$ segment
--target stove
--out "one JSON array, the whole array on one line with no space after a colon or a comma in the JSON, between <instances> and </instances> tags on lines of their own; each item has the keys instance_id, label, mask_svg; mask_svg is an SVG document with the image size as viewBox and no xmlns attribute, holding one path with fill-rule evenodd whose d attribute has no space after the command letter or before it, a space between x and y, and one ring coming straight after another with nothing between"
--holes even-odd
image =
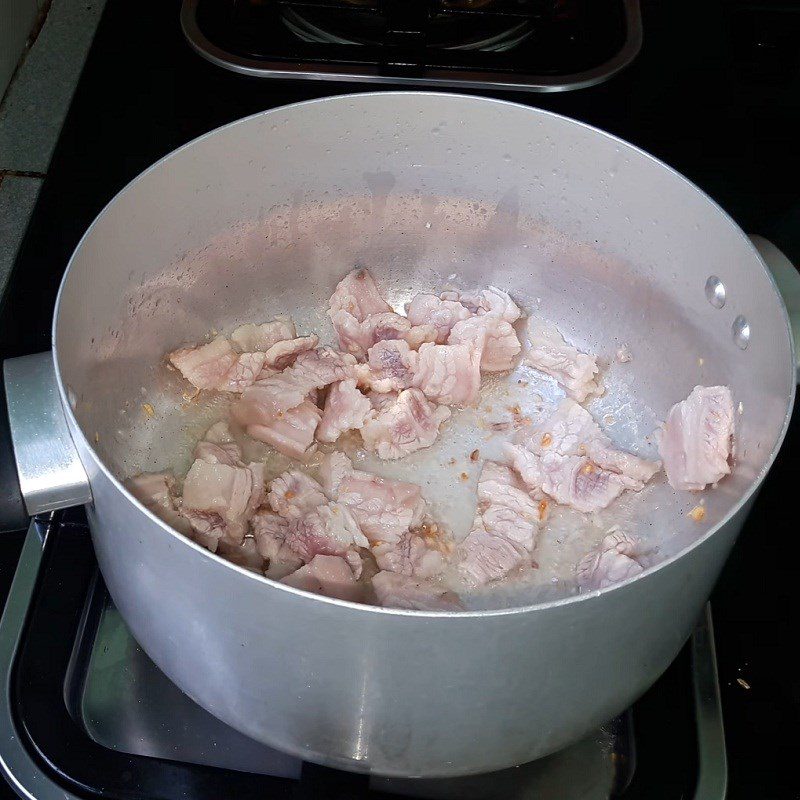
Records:
<instances>
[{"instance_id":1,"label":"stove","mask_svg":"<svg viewBox=\"0 0 800 800\"><path fill-rule=\"evenodd\" d=\"M211 62L236 72L257 77L308 78L486 89L491 88L538 91L557 91L591 86L611 77L633 59L641 47L642 34L638 0L278 0L184 0L181 15L182 28L192 48Z\"/></svg>"},{"instance_id":2,"label":"stove","mask_svg":"<svg viewBox=\"0 0 800 800\"><path fill-rule=\"evenodd\" d=\"M768 477L706 612L676 662L632 708L566 751L512 770L467 779L415 782L346 774L300 762L252 742L212 718L174 688L137 647L108 598L97 571L82 510L40 516L26 529L0 533L0 608L8 591L0 632L0 771L21 795L40 798L348 798L371 797L556 798L797 798L800 780L794 765L800 727L800 681L789 653L800 613L787 508L800 472L800 412L796 412L780 456ZM237 42L235 21L281 12L279 37L313 52L336 36L353 52L368 54L386 22L342 29L336 21L343 4L379 16L395 4L315 2L216 3L208 1L208 14L242 12L225 29L203 23L203 3L173 0L109 0L0 312L0 358L47 350L54 296L69 255L89 223L121 187L158 158L198 135L242 116L291 102L421 78L441 54L486 59L522 53L559 9L584 6L552 2L526 3L524 20L517 3L504 2L508 18L482 39L473 32L456 42L446 26L426 30L424 55L407 76L379 63L347 76L339 63L274 51L272 40L252 28L250 44ZM623 71L579 91L531 93L528 75L555 75L556 66L519 73L516 91L504 77L480 93L543 107L609 130L655 154L699 184L749 232L766 234L800 264L800 50L800 9L794 2L719 0L687 5L640 0L642 49ZM235 71L199 56L184 34L189 6L214 46L283 65L271 81L258 78L259 72ZM0 506L4 505L6 459L0 446ZM462 91L476 85L455 79L447 63L448 85ZM480 0L462 3L463 16L485 7ZM369 78L382 82L361 86L340 81ZM338 80L300 80L321 71Z\"/></svg>"}]
</instances>

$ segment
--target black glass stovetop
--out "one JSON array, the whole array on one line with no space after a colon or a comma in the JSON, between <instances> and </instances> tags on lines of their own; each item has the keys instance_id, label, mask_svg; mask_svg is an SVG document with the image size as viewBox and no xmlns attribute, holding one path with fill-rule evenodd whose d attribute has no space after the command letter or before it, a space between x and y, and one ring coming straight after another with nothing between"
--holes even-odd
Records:
<instances>
[{"instance_id":1,"label":"black glass stovetop","mask_svg":"<svg viewBox=\"0 0 800 800\"><path fill-rule=\"evenodd\" d=\"M492 94L563 113L606 129L654 153L700 185L749 232L771 236L800 264L800 8L796 3L709 0L703 3L642 1L643 49L631 66L603 85L560 95ZM0 357L46 350L55 293L69 255L92 219L123 185L164 154L198 135L241 116L293 101L375 87L326 83L257 80L221 70L192 53L180 31L178 0L109 0L0 312ZM137 718L116 701L153 677L94 579L93 559L81 519L67 515L48 523L42 580L34 587L35 609L14 608L19 624L28 619L13 664L14 692L5 694L39 771L58 773L76 796L160 797L360 797L370 788L368 780L301 765L302 782L286 776L268 790L253 766L207 755L225 748L212 735L175 755L145 748L173 741L156 730L166 721L146 714ZM792 656L800 609L796 586L794 500L800 469L800 415L796 412L784 448L765 484L712 599L730 798L798 798L800 781L794 758L800 744L800 680ZM690 645L659 683L626 716L589 738L590 759L571 761L570 750L558 755L567 774L588 774L592 757L611 771L607 788L625 797L690 798L704 783L703 763L719 766L721 756L698 731ZM25 533L0 533L0 599L13 573ZM535 797L518 782L513 791L491 778L492 797ZM126 713L135 728L113 728L113 716ZM189 731L208 732L184 706ZM372 791L397 794L396 788L372 786Z\"/></svg>"}]
</instances>

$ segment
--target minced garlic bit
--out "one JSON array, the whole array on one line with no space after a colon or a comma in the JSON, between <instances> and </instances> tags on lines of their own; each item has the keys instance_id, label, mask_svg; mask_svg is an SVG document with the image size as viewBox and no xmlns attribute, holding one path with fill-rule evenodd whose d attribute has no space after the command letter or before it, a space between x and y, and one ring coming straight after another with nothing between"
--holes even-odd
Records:
<instances>
[{"instance_id":1,"label":"minced garlic bit","mask_svg":"<svg viewBox=\"0 0 800 800\"><path fill-rule=\"evenodd\" d=\"M470 456L470 460L474 462L478 461L480 456L480 454L479 449L476 449L471 452Z\"/></svg>"},{"instance_id":2,"label":"minced garlic bit","mask_svg":"<svg viewBox=\"0 0 800 800\"><path fill-rule=\"evenodd\" d=\"M544 499L539 502L538 510L539 512L539 516L540 522L544 520L548 510L548 500Z\"/></svg>"},{"instance_id":3,"label":"minced garlic bit","mask_svg":"<svg viewBox=\"0 0 800 800\"><path fill-rule=\"evenodd\" d=\"M743 688L747 690L751 689L750 685L747 681L742 678L737 678L737 683Z\"/></svg>"},{"instance_id":4,"label":"minced garlic bit","mask_svg":"<svg viewBox=\"0 0 800 800\"><path fill-rule=\"evenodd\" d=\"M552 443L552 437L550 433L546 433L542 436L541 443L541 447L549 447Z\"/></svg>"},{"instance_id":5,"label":"minced garlic bit","mask_svg":"<svg viewBox=\"0 0 800 800\"><path fill-rule=\"evenodd\" d=\"M154 417L155 413L153 406L149 403L143 403L142 408L145 414L149 417Z\"/></svg>"},{"instance_id":6,"label":"minced garlic bit","mask_svg":"<svg viewBox=\"0 0 800 800\"><path fill-rule=\"evenodd\" d=\"M689 517L696 522L702 522L706 515L706 511L704 507L700 505L693 508L688 514Z\"/></svg>"},{"instance_id":7,"label":"minced garlic bit","mask_svg":"<svg viewBox=\"0 0 800 800\"><path fill-rule=\"evenodd\" d=\"M467 481L469 480L469 476L466 472L462 472L460 475L460 479L463 481Z\"/></svg>"}]
</instances>

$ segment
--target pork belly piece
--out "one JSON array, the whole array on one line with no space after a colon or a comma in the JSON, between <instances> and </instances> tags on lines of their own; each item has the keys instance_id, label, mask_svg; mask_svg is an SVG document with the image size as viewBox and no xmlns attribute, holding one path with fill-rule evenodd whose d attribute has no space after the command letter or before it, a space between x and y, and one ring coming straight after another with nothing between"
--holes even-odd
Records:
<instances>
[{"instance_id":1,"label":"pork belly piece","mask_svg":"<svg viewBox=\"0 0 800 800\"><path fill-rule=\"evenodd\" d=\"M378 411L382 411L396 401L396 400L400 392L393 392L381 393L373 391L368 391L366 395L370 402L372 409Z\"/></svg>"},{"instance_id":2,"label":"pork belly piece","mask_svg":"<svg viewBox=\"0 0 800 800\"><path fill-rule=\"evenodd\" d=\"M176 501L177 487L177 482L172 473L166 472L144 473L128 479L125 483L126 487L136 499L155 515L179 532L192 538L192 528L188 521L180 515Z\"/></svg>"},{"instance_id":3,"label":"pork belly piece","mask_svg":"<svg viewBox=\"0 0 800 800\"><path fill-rule=\"evenodd\" d=\"M451 330L456 323L472 316L472 312L458 301L444 300L433 294L422 293L415 296L407 306L407 316L409 321L413 326L432 325L435 331L435 337L433 341L438 344L446 343Z\"/></svg>"},{"instance_id":4,"label":"pork belly piece","mask_svg":"<svg viewBox=\"0 0 800 800\"><path fill-rule=\"evenodd\" d=\"M214 388L224 392L240 393L253 384L263 375L266 354L262 352L246 352L240 354L236 361L226 375Z\"/></svg>"},{"instance_id":5,"label":"pork belly piece","mask_svg":"<svg viewBox=\"0 0 800 800\"><path fill-rule=\"evenodd\" d=\"M483 467L478 485L478 506L476 516L471 530L459 547L459 572L474 585L481 585L505 576L512 570L529 562L537 541L540 517L538 504L529 494L522 483L510 468L487 460Z\"/></svg>"},{"instance_id":6,"label":"pork belly piece","mask_svg":"<svg viewBox=\"0 0 800 800\"><path fill-rule=\"evenodd\" d=\"M211 390L226 384L227 376L238 360L238 355L229 342L224 336L218 336L207 344L195 347L178 349L168 355L169 362L180 371L184 378L199 390Z\"/></svg>"},{"instance_id":7,"label":"pork belly piece","mask_svg":"<svg viewBox=\"0 0 800 800\"><path fill-rule=\"evenodd\" d=\"M456 323L452 329L447 342L454 345L475 343L476 347L482 347L480 369L484 372L495 372L511 370L522 348L515 330L510 323L491 312L478 316L474 316Z\"/></svg>"},{"instance_id":8,"label":"pork belly piece","mask_svg":"<svg viewBox=\"0 0 800 800\"><path fill-rule=\"evenodd\" d=\"M369 399L358 390L355 379L348 379L332 384L328 391L320 423L316 431L316 437L318 441L331 443L336 441L343 432L360 429L373 413L372 405Z\"/></svg>"},{"instance_id":9,"label":"pork belly piece","mask_svg":"<svg viewBox=\"0 0 800 800\"><path fill-rule=\"evenodd\" d=\"M596 377L598 373L597 357L583 353L567 343L554 324L538 316L532 316L528 323L528 332L530 347L525 357L525 363L554 378L565 390L568 396L579 402L584 402L589 396L603 392Z\"/></svg>"},{"instance_id":10,"label":"pork belly piece","mask_svg":"<svg viewBox=\"0 0 800 800\"><path fill-rule=\"evenodd\" d=\"M362 321L357 321L352 315L342 311L332 315L332 322L338 336L341 349L363 360L370 348L380 341L405 341L415 351L422 343L433 341L436 337L435 328L431 325L412 326L408 319L393 312L385 312L368 316Z\"/></svg>"},{"instance_id":11,"label":"pork belly piece","mask_svg":"<svg viewBox=\"0 0 800 800\"><path fill-rule=\"evenodd\" d=\"M361 433L366 449L376 452L381 459L396 459L432 445L438 436L440 425L450 417L451 413L448 408L430 403L419 389L408 389L399 393L396 400L366 420L361 428Z\"/></svg>"},{"instance_id":12,"label":"pork belly piece","mask_svg":"<svg viewBox=\"0 0 800 800\"><path fill-rule=\"evenodd\" d=\"M657 434L658 445L669 483L674 489L697 491L717 482L731 471L730 463L731 445L734 428L734 415L733 402L730 390L727 386L716 386L710 387L696 386L687 398L673 406L664 425Z\"/></svg>"},{"instance_id":13,"label":"pork belly piece","mask_svg":"<svg viewBox=\"0 0 800 800\"><path fill-rule=\"evenodd\" d=\"M233 346L241 352L266 352L272 347L279 342L296 338L296 331L293 321L288 317L279 317L274 320L260 325L246 324L235 329L230 337Z\"/></svg>"},{"instance_id":14,"label":"pork belly piece","mask_svg":"<svg viewBox=\"0 0 800 800\"><path fill-rule=\"evenodd\" d=\"M285 340L277 342L265 351L263 364L271 370L282 370L293 364L299 354L316 348L319 341L318 336L312 335Z\"/></svg>"},{"instance_id":15,"label":"pork belly piece","mask_svg":"<svg viewBox=\"0 0 800 800\"><path fill-rule=\"evenodd\" d=\"M250 437L270 445L286 456L299 460L306 458L316 450L315 434L321 420L322 412L312 401L306 400L298 406L284 412L265 425L248 425L245 430Z\"/></svg>"},{"instance_id":16,"label":"pork belly piece","mask_svg":"<svg viewBox=\"0 0 800 800\"><path fill-rule=\"evenodd\" d=\"M477 293L464 293L456 291L443 292L440 296L442 300L455 302L459 303L475 315L491 314L500 319L513 324L521 317L522 312L507 293L491 285L489 288Z\"/></svg>"},{"instance_id":17,"label":"pork belly piece","mask_svg":"<svg viewBox=\"0 0 800 800\"><path fill-rule=\"evenodd\" d=\"M476 404L480 386L480 368L483 346L483 342L479 339L465 344L448 344L442 345L427 343L420 347L414 386L422 390L426 397L442 405L468 406Z\"/></svg>"},{"instance_id":18,"label":"pork belly piece","mask_svg":"<svg viewBox=\"0 0 800 800\"><path fill-rule=\"evenodd\" d=\"M366 472L353 469L351 462L344 454L336 452L324 456L320 468L321 482L329 498L336 500L350 510L364 535L373 543L396 543L412 528L417 528L422 524L425 513L426 505L418 485L379 477Z\"/></svg>"},{"instance_id":19,"label":"pork belly piece","mask_svg":"<svg viewBox=\"0 0 800 800\"><path fill-rule=\"evenodd\" d=\"M405 531L397 542L383 542L375 544L371 548L379 569L422 578L429 578L441 573L445 565L445 558L449 551L449 542L434 536L426 536L423 530Z\"/></svg>"},{"instance_id":20,"label":"pork belly piece","mask_svg":"<svg viewBox=\"0 0 800 800\"><path fill-rule=\"evenodd\" d=\"M192 465L184 481L181 514L188 519L196 534L202 536L207 547L223 538L231 544L241 544L247 529L247 523L260 503L263 496L263 464L233 465L196 459Z\"/></svg>"},{"instance_id":21,"label":"pork belly piece","mask_svg":"<svg viewBox=\"0 0 800 800\"><path fill-rule=\"evenodd\" d=\"M362 563L357 548L369 546L369 542L360 529L354 517L345 505L338 503L328 503L318 507L299 518L290 520L286 544L306 562L310 561L316 555L332 555L344 557L357 579L360 575L362 570Z\"/></svg>"},{"instance_id":22,"label":"pork belly piece","mask_svg":"<svg viewBox=\"0 0 800 800\"><path fill-rule=\"evenodd\" d=\"M576 575L580 586L589 589L600 589L625 580L642 572L645 568L640 561L641 549L638 542L626 534L616 531L605 536L598 548L584 557L576 566Z\"/></svg>"},{"instance_id":23,"label":"pork belly piece","mask_svg":"<svg viewBox=\"0 0 800 800\"><path fill-rule=\"evenodd\" d=\"M403 340L388 340L378 342L369 349L367 363L353 368L360 387L379 393L398 392L412 386L418 362L418 354Z\"/></svg>"},{"instance_id":24,"label":"pork belly piece","mask_svg":"<svg viewBox=\"0 0 800 800\"><path fill-rule=\"evenodd\" d=\"M333 314L339 311L346 311L360 322L370 315L386 312L392 312L391 308L382 296L370 272L363 268L357 268L348 273L339 283L329 301L329 313Z\"/></svg>"},{"instance_id":25,"label":"pork belly piece","mask_svg":"<svg viewBox=\"0 0 800 800\"><path fill-rule=\"evenodd\" d=\"M226 421L221 421L209 427L202 440L196 445L193 458L202 460L212 464L218 463L230 466L245 466L242 462L242 452L233 437Z\"/></svg>"},{"instance_id":26,"label":"pork belly piece","mask_svg":"<svg viewBox=\"0 0 800 800\"><path fill-rule=\"evenodd\" d=\"M258 554L263 558L263 571L266 576L275 580L279 580L299 568L303 563L301 558L287 545L285 540L289 530L288 520L262 507L253 516L250 521L250 527Z\"/></svg>"},{"instance_id":27,"label":"pork belly piece","mask_svg":"<svg viewBox=\"0 0 800 800\"><path fill-rule=\"evenodd\" d=\"M430 580L409 576L387 571L380 571L371 579L379 605L385 607L425 611L460 611L463 607L457 595L443 586Z\"/></svg>"},{"instance_id":28,"label":"pork belly piece","mask_svg":"<svg viewBox=\"0 0 800 800\"><path fill-rule=\"evenodd\" d=\"M361 600L363 592L362 587L357 583L352 570L346 561L342 557L327 555L317 555L306 565L289 575L281 579L281 582L289 586L333 598L357 602Z\"/></svg>"},{"instance_id":29,"label":"pork belly piece","mask_svg":"<svg viewBox=\"0 0 800 800\"><path fill-rule=\"evenodd\" d=\"M350 373L356 362L353 356L339 352L328 347L321 347L298 354L295 364L279 373L263 379L243 392L240 399L231 405L231 415L250 435L249 426L267 426L286 412L301 405L312 391L351 377Z\"/></svg>"},{"instance_id":30,"label":"pork belly piece","mask_svg":"<svg viewBox=\"0 0 800 800\"><path fill-rule=\"evenodd\" d=\"M318 482L305 473L298 470L288 470L270 482L267 497L270 506L277 514L286 520L298 519L327 502L327 498Z\"/></svg>"},{"instance_id":31,"label":"pork belly piece","mask_svg":"<svg viewBox=\"0 0 800 800\"><path fill-rule=\"evenodd\" d=\"M586 410L573 400L565 398L549 418L518 433L514 442L504 445L505 453L528 487L533 490L540 490L557 501L583 512L594 511L606 507L626 489L638 491L660 470L661 465L616 449Z\"/></svg>"}]
</instances>

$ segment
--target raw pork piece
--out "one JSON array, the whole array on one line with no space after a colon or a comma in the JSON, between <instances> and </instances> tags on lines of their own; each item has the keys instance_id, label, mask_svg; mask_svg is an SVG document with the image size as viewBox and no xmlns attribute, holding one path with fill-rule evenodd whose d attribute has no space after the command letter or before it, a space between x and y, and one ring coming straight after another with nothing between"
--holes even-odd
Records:
<instances>
[{"instance_id":1,"label":"raw pork piece","mask_svg":"<svg viewBox=\"0 0 800 800\"><path fill-rule=\"evenodd\" d=\"M209 428L203 438L195 447L194 458L202 460L212 464L216 463L225 464L229 466L242 466L242 452L230 432L227 422L221 421Z\"/></svg>"},{"instance_id":2,"label":"raw pork piece","mask_svg":"<svg viewBox=\"0 0 800 800\"><path fill-rule=\"evenodd\" d=\"M480 386L480 368L483 340L471 340L468 344L448 344L442 345L427 343L420 346L418 363L414 386L422 390L426 397L442 405L470 406L476 403Z\"/></svg>"},{"instance_id":3,"label":"raw pork piece","mask_svg":"<svg viewBox=\"0 0 800 800\"><path fill-rule=\"evenodd\" d=\"M246 352L239 355L236 361L224 378L214 388L227 392L240 393L262 376L264 368L266 354L262 352Z\"/></svg>"},{"instance_id":4,"label":"raw pork piece","mask_svg":"<svg viewBox=\"0 0 800 800\"><path fill-rule=\"evenodd\" d=\"M289 521L289 530L286 540L287 545L307 563L318 554L342 556L350 566L356 578L361 575L362 563L357 547L369 547L369 542L360 529L354 517L345 505L338 503L328 503L318 507L299 518Z\"/></svg>"},{"instance_id":5,"label":"raw pork piece","mask_svg":"<svg viewBox=\"0 0 800 800\"><path fill-rule=\"evenodd\" d=\"M336 351L327 346L300 353L293 365L280 373L266 378L245 390L240 399L231 406L231 416L243 426L248 434L252 435L248 428L252 426L268 426L282 414L301 405L314 389L320 389L334 382L347 379L356 362L353 356Z\"/></svg>"},{"instance_id":6,"label":"raw pork piece","mask_svg":"<svg viewBox=\"0 0 800 800\"><path fill-rule=\"evenodd\" d=\"M354 470L350 461L344 454L335 452L324 457L320 467L320 474L322 485L329 497L336 500L350 510L364 533L373 544L398 542L410 529L419 527L422 523L426 507L419 485L382 478L359 470Z\"/></svg>"},{"instance_id":7,"label":"raw pork piece","mask_svg":"<svg viewBox=\"0 0 800 800\"><path fill-rule=\"evenodd\" d=\"M226 384L228 374L238 361L238 355L229 342L224 336L218 336L212 342L196 347L179 349L169 354L168 359L172 365L178 369L186 380L198 389L215 389Z\"/></svg>"},{"instance_id":8,"label":"raw pork piece","mask_svg":"<svg viewBox=\"0 0 800 800\"><path fill-rule=\"evenodd\" d=\"M432 581L415 577L411 577L388 571L381 571L373 577L372 582L379 604L385 607L425 611L461 611L462 606L456 594L446 588Z\"/></svg>"},{"instance_id":9,"label":"raw pork piece","mask_svg":"<svg viewBox=\"0 0 800 800\"><path fill-rule=\"evenodd\" d=\"M584 402L590 395L599 394L602 390L596 378L598 371L596 356L582 353L567 343L555 325L539 316L532 316L528 323L528 332L530 348L525 357L525 363L554 378L565 390L568 396L579 402Z\"/></svg>"},{"instance_id":10,"label":"raw pork piece","mask_svg":"<svg viewBox=\"0 0 800 800\"><path fill-rule=\"evenodd\" d=\"M459 569L462 575L478 586L502 578L512 570L529 562L536 544L540 518L538 504L528 493L519 479L510 468L487 460L483 467L478 485L478 507L473 527L459 548Z\"/></svg>"},{"instance_id":11,"label":"raw pork piece","mask_svg":"<svg viewBox=\"0 0 800 800\"><path fill-rule=\"evenodd\" d=\"M529 488L542 491L558 502L585 513L607 507L624 489L640 490L659 470L661 465L616 449L586 410L573 400L565 398L549 418L518 433L514 443L505 444L505 453Z\"/></svg>"},{"instance_id":12,"label":"raw pork piece","mask_svg":"<svg viewBox=\"0 0 800 800\"><path fill-rule=\"evenodd\" d=\"M489 288L475 294L462 293L455 291L444 292L439 296L443 300L458 302L474 314L479 315L490 313L496 317L510 323L516 322L522 315L519 308L507 293L491 285Z\"/></svg>"},{"instance_id":13,"label":"raw pork piece","mask_svg":"<svg viewBox=\"0 0 800 800\"><path fill-rule=\"evenodd\" d=\"M312 401L306 400L298 406L282 413L265 425L248 425L245 430L249 436L270 445L284 455L299 460L306 458L316 450L315 435L323 413Z\"/></svg>"},{"instance_id":14,"label":"raw pork piece","mask_svg":"<svg viewBox=\"0 0 800 800\"><path fill-rule=\"evenodd\" d=\"M270 482L267 499L272 509L280 516L287 520L298 519L328 501L319 483L305 473L298 470L288 470Z\"/></svg>"},{"instance_id":15,"label":"raw pork piece","mask_svg":"<svg viewBox=\"0 0 800 800\"><path fill-rule=\"evenodd\" d=\"M372 551L379 569L421 578L429 578L441 573L445 565L445 556L449 548L449 543L434 536L427 536L421 531L406 531L397 542L383 542L372 546Z\"/></svg>"},{"instance_id":16,"label":"raw pork piece","mask_svg":"<svg viewBox=\"0 0 800 800\"><path fill-rule=\"evenodd\" d=\"M371 274L367 269L357 268L346 275L339 283L329 301L329 314L332 315L340 311L345 311L361 322L368 316L385 312L392 312L391 308L382 296Z\"/></svg>"},{"instance_id":17,"label":"raw pork piece","mask_svg":"<svg viewBox=\"0 0 800 800\"><path fill-rule=\"evenodd\" d=\"M360 386L378 393L398 392L412 386L418 362L418 354L403 340L387 340L378 342L369 349L367 364L355 366L354 370Z\"/></svg>"},{"instance_id":18,"label":"raw pork piece","mask_svg":"<svg viewBox=\"0 0 800 800\"><path fill-rule=\"evenodd\" d=\"M444 344L455 324L472 316L472 312L459 302L450 300L443 300L433 294L419 294L413 298L407 307L407 314L409 322L414 326L431 325L435 328L435 343Z\"/></svg>"},{"instance_id":19,"label":"raw pork piece","mask_svg":"<svg viewBox=\"0 0 800 800\"><path fill-rule=\"evenodd\" d=\"M606 535L597 549L583 558L576 567L576 573L579 584L584 588L601 589L624 580L642 572L644 568L638 559L641 553L639 544L626 534L617 531Z\"/></svg>"},{"instance_id":20,"label":"raw pork piece","mask_svg":"<svg viewBox=\"0 0 800 800\"><path fill-rule=\"evenodd\" d=\"M230 337L232 344L241 352L265 352L279 342L294 339L296 335L296 330L293 321L288 317L279 317L274 320L260 325L248 324L241 326L234 330Z\"/></svg>"},{"instance_id":21,"label":"raw pork piece","mask_svg":"<svg viewBox=\"0 0 800 800\"><path fill-rule=\"evenodd\" d=\"M317 336L312 334L308 336L278 341L264 352L264 366L272 370L282 370L294 363L299 354L316 348L319 340Z\"/></svg>"},{"instance_id":22,"label":"raw pork piece","mask_svg":"<svg viewBox=\"0 0 800 800\"><path fill-rule=\"evenodd\" d=\"M167 472L143 473L127 480L125 484L130 493L156 516L181 533L192 538L192 528L188 521L180 515L175 499L176 487L177 482L172 474Z\"/></svg>"},{"instance_id":23,"label":"raw pork piece","mask_svg":"<svg viewBox=\"0 0 800 800\"><path fill-rule=\"evenodd\" d=\"M326 555L317 555L306 565L280 580L286 585L328 597L357 602L362 598L362 587L358 585L351 569L347 562L342 557Z\"/></svg>"},{"instance_id":24,"label":"raw pork piece","mask_svg":"<svg viewBox=\"0 0 800 800\"><path fill-rule=\"evenodd\" d=\"M342 433L351 430L359 430L373 413L372 405L369 399L358 390L355 379L348 379L331 385L327 395L320 423L316 431L316 437L318 441L331 443L336 441Z\"/></svg>"},{"instance_id":25,"label":"raw pork piece","mask_svg":"<svg viewBox=\"0 0 800 800\"><path fill-rule=\"evenodd\" d=\"M265 576L278 580L293 572L303 564L302 560L285 542L289 529L288 520L263 508L257 511L250 520L250 527L257 551L263 560L263 569Z\"/></svg>"},{"instance_id":26,"label":"raw pork piece","mask_svg":"<svg viewBox=\"0 0 800 800\"><path fill-rule=\"evenodd\" d=\"M673 406L662 429L657 433L659 452L662 458L669 483L674 489L695 491L704 489L708 484L714 484L731 471L729 462L734 425L734 410L730 389L725 386L704 387L696 386L687 398Z\"/></svg>"},{"instance_id":27,"label":"raw pork piece","mask_svg":"<svg viewBox=\"0 0 800 800\"><path fill-rule=\"evenodd\" d=\"M395 401L386 406L363 424L361 433L366 449L376 452L381 459L396 459L432 445L438 435L440 425L452 415L448 408L429 403L420 389L408 389L399 393Z\"/></svg>"},{"instance_id":28,"label":"raw pork piece","mask_svg":"<svg viewBox=\"0 0 800 800\"><path fill-rule=\"evenodd\" d=\"M248 521L263 498L263 464L257 463L233 465L217 462L210 462L198 458L192 465L184 481L181 514L188 519L197 535L203 537L203 544L215 551L214 540L224 539L232 544L241 544L247 529Z\"/></svg>"},{"instance_id":29,"label":"raw pork piece","mask_svg":"<svg viewBox=\"0 0 800 800\"><path fill-rule=\"evenodd\" d=\"M473 343L482 348L480 367L481 371L488 372L506 371L512 369L515 360L522 348L515 330L510 323L491 312L471 317L455 324L447 340L448 344L468 344Z\"/></svg>"}]
</instances>

